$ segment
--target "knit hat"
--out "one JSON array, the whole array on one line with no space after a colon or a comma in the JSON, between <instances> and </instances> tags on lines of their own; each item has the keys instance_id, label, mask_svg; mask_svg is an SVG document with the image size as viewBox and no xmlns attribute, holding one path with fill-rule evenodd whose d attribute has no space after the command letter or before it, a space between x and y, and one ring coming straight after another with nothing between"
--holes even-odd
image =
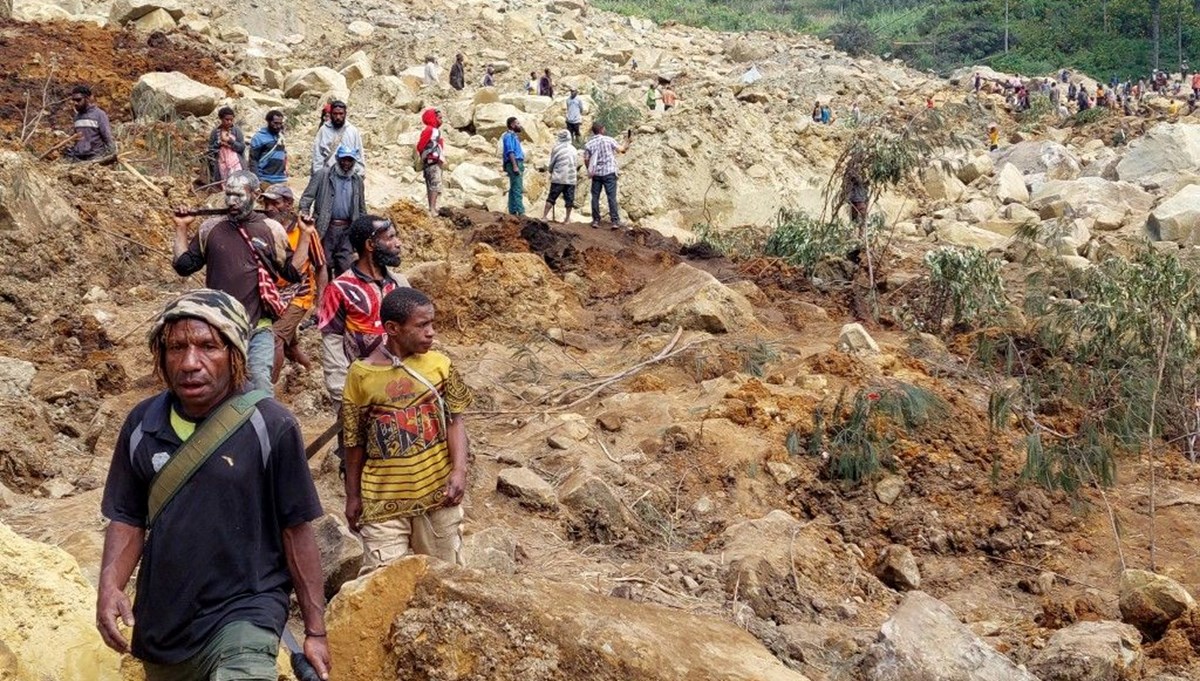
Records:
<instances>
[{"instance_id":1,"label":"knit hat","mask_svg":"<svg viewBox=\"0 0 1200 681\"><path fill-rule=\"evenodd\" d=\"M224 292L212 289L195 289L182 295L168 303L155 322L149 334L148 339L152 349L161 341L164 330L167 324L183 319L197 319L205 322L217 330L228 343L245 358L246 356L250 325L246 311L242 304L236 299Z\"/></svg>"},{"instance_id":2,"label":"knit hat","mask_svg":"<svg viewBox=\"0 0 1200 681\"><path fill-rule=\"evenodd\" d=\"M568 142L571 137L569 131L563 130L559 130L556 135L557 142Z\"/></svg>"}]
</instances>

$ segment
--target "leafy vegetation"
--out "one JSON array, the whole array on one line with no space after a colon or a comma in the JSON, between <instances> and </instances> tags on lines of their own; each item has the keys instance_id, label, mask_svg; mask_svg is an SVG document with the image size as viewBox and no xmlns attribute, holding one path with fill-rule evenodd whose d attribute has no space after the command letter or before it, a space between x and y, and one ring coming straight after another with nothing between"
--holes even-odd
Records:
<instances>
[{"instance_id":1,"label":"leafy vegetation","mask_svg":"<svg viewBox=\"0 0 1200 681\"><path fill-rule=\"evenodd\" d=\"M959 248L946 246L928 252L924 259L929 281L929 292L924 298L925 307L922 321L926 327L939 333L947 316L951 321L951 328L961 329L982 318L987 318L1003 310L1005 306L1005 293L1000 274L1001 261L988 258L984 252L974 248Z\"/></svg>"},{"instance_id":2,"label":"leafy vegetation","mask_svg":"<svg viewBox=\"0 0 1200 681\"><path fill-rule=\"evenodd\" d=\"M591 95L596 107L594 121L603 125L608 134L615 137L634 127L641 120L641 109L632 103L597 88L592 88Z\"/></svg>"},{"instance_id":3,"label":"leafy vegetation","mask_svg":"<svg viewBox=\"0 0 1200 681\"><path fill-rule=\"evenodd\" d=\"M851 227L837 220L824 221L815 219L803 212L781 209L777 216L775 227L763 244L763 255L780 258L789 264L802 269L810 277L816 266L825 259L832 257L843 259L852 251L862 246Z\"/></svg>"},{"instance_id":4,"label":"leafy vegetation","mask_svg":"<svg viewBox=\"0 0 1200 681\"><path fill-rule=\"evenodd\" d=\"M852 53L864 50L907 60L913 67L944 72L966 65L984 63L1002 71L1042 75L1066 67L1082 70L1106 81L1114 75L1122 79L1148 74L1152 68L1177 69L1180 63L1200 53L1200 8L1194 0L890 0L747 0L735 3L724 0L594 0L600 8L667 21L733 31L764 29L815 32L830 38L840 48ZM1160 40L1154 41L1156 23Z\"/></svg>"},{"instance_id":5,"label":"leafy vegetation","mask_svg":"<svg viewBox=\"0 0 1200 681\"><path fill-rule=\"evenodd\" d=\"M859 389L851 397L846 389L842 390L831 410L827 412L823 405L814 410L811 435L804 449L813 456L828 456L828 474L832 478L855 484L871 478L888 463L894 438L888 426L897 425L911 431L946 413L946 404L932 392L914 385L899 382L885 387ZM789 433L787 444L789 454L801 451L797 437Z\"/></svg>"}]
</instances>

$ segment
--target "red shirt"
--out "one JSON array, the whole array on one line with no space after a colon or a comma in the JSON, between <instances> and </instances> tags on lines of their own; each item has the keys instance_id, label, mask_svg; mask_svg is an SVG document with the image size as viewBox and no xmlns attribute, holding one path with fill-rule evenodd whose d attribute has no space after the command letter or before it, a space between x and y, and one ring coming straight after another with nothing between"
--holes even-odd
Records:
<instances>
[{"instance_id":1,"label":"red shirt","mask_svg":"<svg viewBox=\"0 0 1200 681\"><path fill-rule=\"evenodd\" d=\"M343 335L343 345L347 360L352 361L366 357L378 347L386 338L380 319L382 298L403 284L386 271L383 279L373 280L353 266L336 278L325 288L318 312L318 327L324 334Z\"/></svg>"}]
</instances>

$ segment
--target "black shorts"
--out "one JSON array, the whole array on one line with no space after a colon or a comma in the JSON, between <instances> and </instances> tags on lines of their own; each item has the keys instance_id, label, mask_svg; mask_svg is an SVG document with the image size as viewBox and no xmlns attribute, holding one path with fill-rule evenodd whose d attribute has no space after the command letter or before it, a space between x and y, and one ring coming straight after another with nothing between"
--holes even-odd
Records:
<instances>
[{"instance_id":1,"label":"black shorts","mask_svg":"<svg viewBox=\"0 0 1200 681\"><path fill-rule=\"evenodd\" d=\"M565 205L569 208L574 206L576 185L570 184L551 183L550 193L546 203L553 206L560 195L564 197Z\"/></svg>"},{"instance_id":2,"label":"black shorts","mask_svg":"<svg viewBox=\"0 0 1200 681\"><path fill-rule=\"evenodd\" d=\"M578 137L580 134L580 129L581 123L577 122L576 123L568 122L567 121L566 125L568 132L574 137Z\"/></svg>"}]
</instances>

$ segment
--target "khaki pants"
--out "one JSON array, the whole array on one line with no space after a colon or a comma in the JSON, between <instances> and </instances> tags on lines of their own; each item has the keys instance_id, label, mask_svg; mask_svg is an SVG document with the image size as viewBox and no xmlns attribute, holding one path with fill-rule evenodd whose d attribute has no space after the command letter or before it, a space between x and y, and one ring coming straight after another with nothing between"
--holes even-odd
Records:
<instances>
[{"instance_id":1,"label":"khaki pants","mask_svg":"<svg viewBox=\"0 0 1200 681\"><path fill-rule=\"evenodd\" d=\"M461 524L464 516L462 505L433 509L419 516L391 520L363 525L360 530L364 546L363 566L359 574L363 575L406 556L416 554L429 555L460 566L465 566L461 556L462 542Z\"/></svg>"}]
</instances>

